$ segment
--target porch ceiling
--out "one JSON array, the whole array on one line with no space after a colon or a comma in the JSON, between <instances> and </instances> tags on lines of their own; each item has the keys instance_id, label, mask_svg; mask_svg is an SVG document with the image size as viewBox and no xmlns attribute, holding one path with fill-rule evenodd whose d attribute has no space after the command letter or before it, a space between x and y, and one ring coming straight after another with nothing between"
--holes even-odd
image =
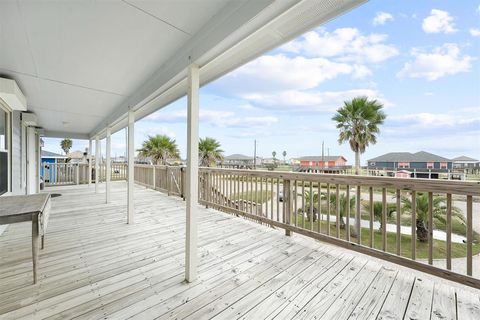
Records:
<instances>
[{"instance_id":1,"label":"porch ceiling","mask_svg":"<svg viewBox=\"0 0 480 320\"><path fill-rule=\"evenodd\" d=\"M126 0L118 1L61 1L7 0L0 2L0 76L16 80L27 99L29 109L37 114L39 123L46 131L46 135L68 134L82 136L92 136L101 132L106 125L114 125L114 131L124 126L122 120L130 107L138 111L137 119L143 117L185 94L186 67L193 62L203 67L202 85L301 33L365 1L361 0L338 0L325 2L316 0L295 1L291 0L213 0L159 1Z\"/></svg>"}]
</instances>

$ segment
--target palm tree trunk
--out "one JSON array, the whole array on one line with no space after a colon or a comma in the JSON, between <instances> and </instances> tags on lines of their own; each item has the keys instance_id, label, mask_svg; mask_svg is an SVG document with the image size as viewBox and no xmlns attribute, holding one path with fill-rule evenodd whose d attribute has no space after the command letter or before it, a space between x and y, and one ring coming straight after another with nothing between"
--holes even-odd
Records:
<instances>
[{"instance_id":1,"label":"palm tree trunk","mask_svg":"<svg viewBox=\"0 0 480 320\"><path fill-rule=\"evenodd\" d=\"M360 151L357 150L355 153L355 174L358 175L359 175L360 169Z\"/></svg>"},{"instance_id":2,"label":"palm tree trunk","mask_svg":"<svg viewBox=\"0 0 480 320\"><path fill-rule=\"evenodd\" d=\"M421 219L417 219L416 222L416 229L417 239L421 242L427 242L428 240L428 231L423 220Z\"/></svg>"}]
</instances>

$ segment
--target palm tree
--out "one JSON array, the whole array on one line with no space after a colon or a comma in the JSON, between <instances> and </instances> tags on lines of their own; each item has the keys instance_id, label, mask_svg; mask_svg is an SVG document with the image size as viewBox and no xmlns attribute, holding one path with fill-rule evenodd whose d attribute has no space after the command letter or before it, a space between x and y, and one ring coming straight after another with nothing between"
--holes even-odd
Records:
<instances>
[{"instance_id":1,"label":"palm tree","mask_svg":"<svg viewBox=\"0 0 480 320\"><path fill-rule=\"evenodd\" d=\"M203 139L200 137L199 146L199 151L200 165L202 166L209 167L217 162L223 160L223 150L220 149L220 143L214 138L207 137Z\"/></svg>"},{"instance_id":2,"label":"palm tree","mask_svg":"<svg viewBox=\"0 0 480 320\"><path fill-rule=\"evenodd\" d=\"M284 151L282 153L284 161L285 164L286 162L286 157L287 153L288 152Z\"/></svg>"},{"instance_id":3,"label":"palm tree","mask_svg":"<svg viewBox=\"0 0 480 320\"><path fill-rule=\"evenodd\" d=\"M179 150L175 140L170 138L165 135L156 135L154 136L149 136L147 140L142 143L142 148L138 149L140 156L145 157L151 157L155 164L166 164L167 160L172 158L179 159Z\"/></svg>"},{"instance_id":4,"label":"palm tree","mask_svg":"<svg viewBox=\"0 0 480 320\"><path fill-rule=\"evenodd\" d=\"M344 106L338 109L336 114L332 119L337 123L336 127L340 130L338 141L340 144L348 141L353 152L355 152L355 171L358 176L360 169L360 154L365 152L365 149L371 144L375 144L377 139L376 135L380 132L379 127L384 121L386 117L385 113L382 111L383 105L376 100L369 100L364 96L354 98L350 101L345 101Z\"/></svg>"},{"instance_id":5,"label":"palm tree","mask_svg":"<svg viewBox=\"0 0 480 320\"><path fill-rule=\"evenodd\" d=\"M347 210L347 199L346 194L342 193L339 196L339 204L340 228L344 230L346 223L345 225L344 217L346 216ZM332 207L335 212L337 205L337 198L336 194L332 193L331 195L330 193L330 203L331 209ZM351 196L349 200L349 204L350 212L353 212L355 206L356 198L355 196ZM352 236L356 236L354 235L352 234Z\"/></svg>"},{"instance_id":6,"label":"palm tree","mask_svg":"<svg viewBox=\"0 0 480 320\"><path fill-rule=\"evenodd\" d=\"M382 228L383 212L383 205L382 201L374 201L373 204L373 210L374 216L380 223L379 230L383 229ZM392 203L387 203L387 210L386 214L387 218L393 217L392 216L395 211L396 213L396 204ZM362 206L366 212L370 212L370 204L369 202L365 202Z\"/></svg>"},{"instance_id":7,"label":"palm tree","mask_svg":"<svg viewBox=\"0 0 480 320\"><path fill-rule=\"evenodd\" d=\"M415 204L416 204L416 231L417 239L421 242L428 242L428 230L426 226L428 223L428 193L417 193ZM447 209L446 202L446 198L441 196L437 196L432 198L432 207L433 225L437 224L446 225L446 213ZM452 207L452 216L458 219L466 226L465 218L462 214L460 209L456 207ZM412 212L412 205L411 198L407 197L402 197L401 200L405 210Z\"/></svg>"},{"instance_id":8,"label":"palm tree","mask_svg":"<svg viewBox=\"0 0 480 320\"><path fill-rule=\"evenodd\" d=\"M304 194L304 204L303 213L307 213L308 221L313 222L311 221L315 222L315 216L318 211L318 193L316 192L305 191ZM313 217L310 213L310 210L311 204L313 207Z\"/></svg>"},{"instance_id":9,"label":"palm tree","mask_svg":"<svg viewBox=\"0 0 480 320\"><path fill-rule=\"evenodd\" d=\"M65 139L63 139L60 143L61 149L66 153L64 154L68 154L70 149L72 148L72 140L67 138Z\"/></svg>"}]
</instances>

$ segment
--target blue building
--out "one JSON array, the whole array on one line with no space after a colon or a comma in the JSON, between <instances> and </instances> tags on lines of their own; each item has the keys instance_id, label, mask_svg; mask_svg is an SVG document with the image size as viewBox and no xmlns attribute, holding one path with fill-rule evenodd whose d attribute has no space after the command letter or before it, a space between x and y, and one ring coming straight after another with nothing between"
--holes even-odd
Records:
<instances>
[{"instance_id":1,"label":"blue building","mask_svg":"<svg viewBox=\"0 0 480 320\"><path fill-rule=\"evenodd\" d=\"M56 178L50 175L55 174L54 170L48 172L47 177L45 175L51 164L64 163L66 162L67 156L66 156L48 151L42 150L41 153L41 157L40 174L44 181L47 182L51 179L55 179Z\"/></svg>"},{"instance_id":2,"label":"blue building","mask_svg":"<svg viewBox=\"0 0 480 320\"><path fill-rule=\"evenodd\" d=\"M414 153L404 152L396 152L388 153L378 157L368 160L368 169L374 170L378 170L411 172L413 177L438 178L438 173L442 173L449 172L453 167L453 161L449 159L430 153L423 151Z\"/></svg>"}]
</instances>

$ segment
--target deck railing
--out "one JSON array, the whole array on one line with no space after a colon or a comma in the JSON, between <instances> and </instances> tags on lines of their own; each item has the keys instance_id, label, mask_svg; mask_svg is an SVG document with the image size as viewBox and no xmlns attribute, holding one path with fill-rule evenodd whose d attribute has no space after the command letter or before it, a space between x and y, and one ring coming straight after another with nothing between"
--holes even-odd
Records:
<instances>
[{"instance_id":1,"label":"deck railing","mask_svg":"<svg viewBox=\"0 0 480 320\"><path fill-rule=\"evenodd\" d=\"M473 232L473 205L480 195L480 183L459 181L336 175L328 174L294 173L244 170L229 170L203 167L200 171L201 179L200 203L285 229L287 235L295 232L429 273L480 288L480 280L471 277L475 266L477 271L480 265L473 265L473 255L480 253L479 234ZM452 272L452 259L462 256L464 261ZM256 207L239 205L246 200L256 203ZM209 192L214 187L222 196Z\"/></svg>"},{"instance_id":2,"label":"deck railing","mask_svg":"<svg viewBox=\"0 0 480 320\"><path fill-rule=\"evenodd\" d=\"M43 173L42 177L46 186L80 184L84 184L88 183L88 164L84 163L47 163L42 163ZM126 180L127 174L127 164L123 163L111 163L111 181ZM99 166L99 171L98 176L101 182L106 180L106 164L102 162ZM92 165L92 176L91 181L94 182L97 176L94 163Z\"/></svg>"},{"instance_id":3,"label":"deck railing","mask_svg":"<svg viewBox=\"0 0 480 320\"><path fill-rule=\"evenodd\" d=\"M199 168L199 202L203 205L283 229L288 236L294 232L441 277L475 287L480 289L480 265L472 258L480 253L480 235L473 231L474 213L479 216L480 183L474 182L325 174L205 168ZM186 171L183 167L142 165L135 165L134 176L138 184L176 196L184 197ZM477 278L471 277L475 268Z\"/></svg>"}]
</instances>

